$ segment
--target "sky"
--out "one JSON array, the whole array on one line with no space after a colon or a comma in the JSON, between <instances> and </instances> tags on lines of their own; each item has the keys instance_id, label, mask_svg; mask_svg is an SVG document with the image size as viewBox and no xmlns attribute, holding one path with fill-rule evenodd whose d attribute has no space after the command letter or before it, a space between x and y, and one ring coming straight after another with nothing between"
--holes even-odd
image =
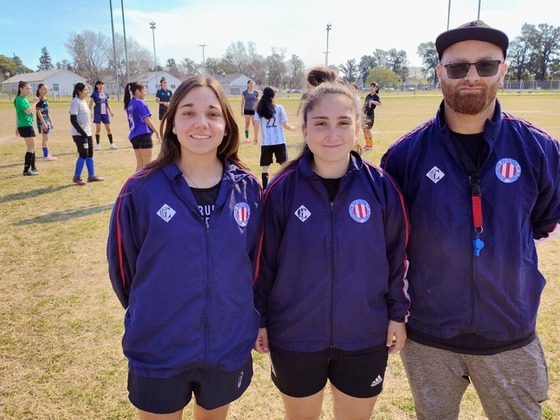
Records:
<instances>
[{"instance_id":1,"label":"sky","mask_svg":"<svg viewBox=\"0 0 560 420\"><path fill-rule=\"evenodd\" d=\"M238 41L255 43L259 54L266 57L275 50L286 49L286 59L295 54L304 61L306 68L325 63L328 33L328 65L344 64L353 57L358 62L363 55L371 55L375 49L388 50L392 48L406 51L410 66L421 66L421 60L415 52L421 43L434 41L438 34L446 30L449 10L449 29L479 17L488 24L504 31L512 41L519 34L524 23L536 25L545 23L556 27L560 26L560 14L557 0L323 0L170 0L166 1L146 0L123 0L126 36L135 40L153 54L153 38L154 34L157 64L164 66L168 58L174 58L178 63L187 57L200 64L204 58L221 58L230 44ZM43 46L49 51L53 64L64 59L72 60L64 45L71 34L76 34L86 29L111 35L111 21L110 0L28 0L24 2L12 0L0 0L0 54L10 57L17 54L27 67L36 71ZM121 0L112 0L115 32L123 33ZM156 22L155 33L150 28L150 22ZM329 23L332 30L326 31Z\"/></svg>"}]
</instances>

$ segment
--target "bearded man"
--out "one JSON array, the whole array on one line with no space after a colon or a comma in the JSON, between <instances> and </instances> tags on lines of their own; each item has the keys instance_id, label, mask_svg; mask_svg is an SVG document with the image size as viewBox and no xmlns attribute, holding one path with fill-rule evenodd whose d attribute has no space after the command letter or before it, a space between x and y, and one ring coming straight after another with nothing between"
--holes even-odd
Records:
<instances>
[{"instance_id":1,"label":"bearded man","mask_svg":"<svg viewBox=\"0 0 560 420\"><path fill-rule=\"evenodd\" d=\"M408 248L411 307L407 330L408 339L401 354L414 399L416 414L419 419L457 419L462 398L468 385L472 382L488 419L541 419L541 402L547 399L548 383L545 356L536 331L536 317L545 280L538 269L536 241L550 237L560 221L560 147L558 141L530 123L503 111L496 95L507 72L506 54L509 42L506 34L478 20L440 34L435 43L440 61L436 69L444 98L435 118L421 125L394 143L382 158L382 166L401 186L410 211L411 233Z\"/></svg>"}]
</instances>

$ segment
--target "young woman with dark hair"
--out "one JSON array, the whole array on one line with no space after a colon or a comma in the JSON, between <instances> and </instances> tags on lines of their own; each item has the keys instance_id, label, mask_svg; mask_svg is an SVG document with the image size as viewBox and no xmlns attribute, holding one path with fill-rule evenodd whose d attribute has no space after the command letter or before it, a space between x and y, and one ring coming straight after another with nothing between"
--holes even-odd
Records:
<instances>
[{"instance_id":1,"label":"young woman with dark hair","mask_svg":"<svg viewBox=\"0 0 560 420\"><path fill-rule=\"evenodd\" d=\"M31 96L32 90L31 85L21 80L18 85L18 92L14 102L14 106L16 110L17 121L16 136L21 136L24 140L26 144L27 150L25 155L23 175L26 176L32 176L39 175L39 173L35 163L35 133L33 127L33 113L40 98L35 97L34 101L31 105L25 96Z\"/></svg>"},{"instance_id":2,"label":"young woman with dark hair","mask_svg":"<svg viewBox=\"0 0 560 420\"><path fill-rule=\"evenodd\" d=\"M294 161L287 163L271 181L265 194L263 239L259 273L255 287L256 308L261 315L261 326L255 348L260 353L271 353L271 378L281 393L287 419L316 419L320 417L325 385L331 383L334 419L369 419L383 384L388 355L399 351L406 339L405 325L410 303L407 293L407 264L405 250L408 234L406 211L402 197L395 183L377 167L361 158L353 149L360 129L360 110L353 91L343 84L325 82L311 91L304 105L302 130L305 146L302 152Z\"/></svg>"},{"instance_id":3,"label":"young woman with dark hair","mask_svg":"<svg viewBox=\"0 0 560 420\"><path fill-rule=\"evenodd\" d=\"M101 150L100 142L101 124L102 122L105 127L110 144L110 149L114 150L118 147L114 144L109 115L112 117L114 116L109 104L109 94L104 92L104 82L98 79L95 83L94 90L90 97L90 111L93 107L93 121L96 127L95 137L96 141L96 150Z\"/></svg>"},{"instance_id":4,"label":"young woman with dark hair","mask_svg":"<svg viewBox=\"0 0 560 420\"><path fill-rule=\"evenodd\" d=\"M45 162L58 160L55 156L50 155L49 150L49 135L51 130L54 129L54 123L49 113L49 105L47 97L48 91L48 86L42 83L40 83L37 88L36 95L39 100L36 105L37 125L38 131L42 136L42 143L43 159Z\"/></svg>"},{"instance_id":5,"label":"young woman with dark hair","mask_svg":"<svg viewBox=\"0 0 560 420\"><path fill-rule=\"evenodd\" d=\"M108 245L109 274L115 291L126 312L123 348L129 363L128 389L130 402L139 409L140 419L181 419L184 408L195 394L194 419L225 419L231 402L237 399L248 388L252 375L251 349L258 332L258 316L254 307L252 290L260 237L261 207L261 189L257 179L249 173L238 157L239 131L232 109L220 84L214 78L199 76L187 79L176 90L162 121L162 141L160 153L154 161L128 179L117 199L111 218Z\"/></svg>"},{"instance_id":6,"label":"young woman with dark hair","mask_svg":"<svg viewBox=\"0 0 560 420\"><path fill-rule=\"evenodd\" d=\"M91 128L91 112L87 105L85 100L89 92L87 86L80 82L75 84L73 92L73 98L70 108L70 116L71 128L73 140L76 145L78 153L73 180L76 185L83 186L91 182L97 182L105 180L95 174L95 167L93 157L93 142ZM88 173L87 182L80 177L85 165Z\"/></svg>"},{"instance_id":7,"label":"young woman with dark hair","mask_svg":"<svg viewBox=\"0 0 560 420\"><path fill-rule=\"evenodd\" d=\"M124 107L127 113L130 131L129 138L134 150L136 159L136 171L138 171L151 162L153 146L152 133L155 133L157 139L160 140L160 136L151 119L151 112L144 100L146 93L145 86L138 82L131 82L125 86L124 101Z\"/></svg>"},{"instance_id":8,"label":"young woman with dark hair","mask_svg":"<svg viewBox=\"0 0 560 420\"><path fill-rule=\"evenodd\" d=\"M273 162L273 156L278 164L283 164L288 158L285 135L283 129L295 131L295 127L288 124L288 118L283 106L275 103L275 93L274 89L270 87L266 87L263 91L262 96L258 103L255 118L256 122L254 136L254 143L258 145L259 137L259 131L262 131L260 163L262 174L262 182L263 188L267 187L269 176L268 172L270 164Z\"/></svg>"}]
</instances>

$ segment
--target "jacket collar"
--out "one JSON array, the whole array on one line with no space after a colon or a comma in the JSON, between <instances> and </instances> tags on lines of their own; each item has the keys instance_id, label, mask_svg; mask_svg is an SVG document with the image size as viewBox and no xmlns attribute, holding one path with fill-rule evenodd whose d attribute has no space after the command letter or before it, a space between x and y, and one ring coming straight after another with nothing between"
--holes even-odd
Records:
<instances>
[{"instance_id":1,"label":"jacket collar","mask_svg":"<svg viewBox=\"0 0 560 420\"><path fill-rule=\"evenodd\" d=\"M319 177L313 170L313 153L307 148L299 162L299 166L301 171L304 176L311 178L315 178L319 179ZM351 151L350 156L350 160L347 173L343 176L347 177L348 175L358 171L362 168L364 164L362 159L360 155L355 151Z\"/></svg>"},{"instance_id":2,"label":"jacket collar","mask_svg":"<svg viewBox=\"0 0 560 420\"><path fill-rule=\"evenodd\" d=\"M227 180L231 185L235 184L248 175L246 171L243 170L236 165L231 163L228 160L224 166L224 173L221 181ZM170 164L162 168L162 170L165 175L170 181L175 182L178 178L182 177L182 172L178 165L174 164Z\"/></svg>"},{"instance_id":3,"label":"jacket collar","mask_svg":"<svg viewBox=\"0 0 560 420\"><path fill-rule=\"evenodd\" d=\"M484 127L483 137L490 147L491 151L497 141L503 119L503 115L500 102L497 98L496 101L495 111L492 119L486 121ZM435 118L436 125L442 133L445 139L449 139L449 128L445 120L444 101L442 101Z\"/></svg>"}]
</instances>

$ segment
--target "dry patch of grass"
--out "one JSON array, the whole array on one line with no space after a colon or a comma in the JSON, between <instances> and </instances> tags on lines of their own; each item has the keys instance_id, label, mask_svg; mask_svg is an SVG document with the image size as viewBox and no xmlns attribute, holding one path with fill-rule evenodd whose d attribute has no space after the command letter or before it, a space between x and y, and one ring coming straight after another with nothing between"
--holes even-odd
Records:
<instances>
[{"instance_id":1,"label":"dry patch of grass","mask_svg":"<svg viewBox=\"0 0 560 420\"><path fill-rule=\"evenodd\" d=\"M135 168L134 154L127 139L128 130L124 113L116 103L112 106L117 112L112 125L118 150L110 152L104 128L102 132L102 151L94 153L97 173L106 178L105 182L79 187L71 183L76 156L68 118L69 101L59 103L52 101L51 106L55 127L51 135L51 152L59 157L58 161L46 163L37 160L41 175L36 177L21 177L25 148L22 140L14 135L14 112L11 103L0 103L0 293L0 419L133 419L137 414L127 400L126 382L127 366L120 346L123 312L108 281L105 251L108 222L113 202L122 184ZM549 281L544 293L539 316L539 329L549 362L550 400L544 404L545 418L560 418L560 334L556 308L560 295L560 264L557 256L560 243L558 239L541 245L539 251L542 270ZM374 132L375 149L364 156L376 163L391 142L434 114L440 100L439 96L385 96L378 112ZM283 410L279 395L269 378L269 358L255 354L253 383L241 399L232 405L229 417L233 419L283 419ZM379 400L373 419L408 419L414 417L414 409L404 371L398 357L391 357L384 391ZM560 138L560 96L503 96L504 108L545 128L556 137ZM484 417L475 394L470 389L462 406L461 419L479 419ZM259 177L259 149L252 144L242 142L239 153ZM279 99L285 107L292 123L296 123L295 112L300 97ZM289 153L294 157L301 146L301 134L288 132ZM326 398L322 419L331 419L330 404ZM234 111L239 109L239 101L232 99ZM193 417L188 407L183 418ZM238 115L238 123L243 131L242 120ZM150 102L151 109L156 110L155 102ZM41 149L39 139L37 149L39 157Z\"/></svg>"}]
</instances>

